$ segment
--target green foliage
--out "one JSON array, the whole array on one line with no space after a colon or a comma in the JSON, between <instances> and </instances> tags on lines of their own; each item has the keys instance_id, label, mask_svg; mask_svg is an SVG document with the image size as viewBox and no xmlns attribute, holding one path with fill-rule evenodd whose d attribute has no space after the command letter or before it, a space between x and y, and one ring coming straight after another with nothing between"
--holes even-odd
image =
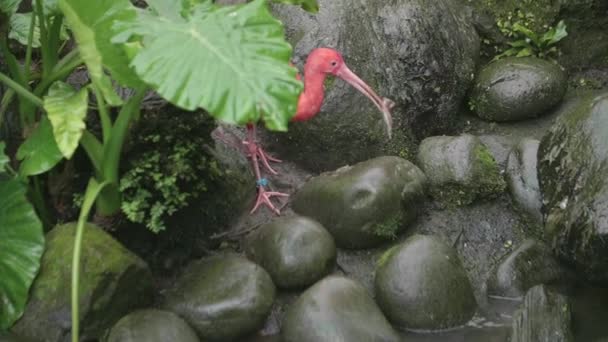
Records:
<instances>
[{"instance_id":1,"label":"green foliage","mask_svg":"<svg viewBox=\"0 0 608 342\"><path fill-rule=\"evenodd\" d=\"M21 161L19 173L24 176L31 176L41 174L50 170L64 158L56 143L53 134L53 129L48 119L44 116L40 121L38 125L30 136L19 148L16 155L17 159Z\"/></svg>"},{"instance_id":2,"label":"green foliage","mask_svg":"<svg viewBox=\"0 0 608 342\"><path fill-rule=\"evenodd\" d=\"M1 174L7 171L7 167L9 166L10 160L4 151L6 146L4 142L0 140L0 174Z\"/></svg>"},{"instance_id":3,"label":"green foliage","mask_svg":"<svg viewBox=\"0 0 608 342\"><path fill-rule=\"evenodd\" d=\"M297 100L303 86L296 78L296 69L289 65L292 49L285 40L282 24L272 16L265 0L255 0L245 5L218 7L207 1L192 8L186 17L174 6L163 6L166 12L141 10L136 21L123 21L121 25L123 32L113 40L120 44L134 39L140 46L131 63L140 77L161 95L179 107L187 109L203 108L216 118L229 123L242 124L263 119L268 129L286 131L288 122L296 112ZM150 3L154 9L170 0L157 0ZM174 12L167 12L167 8L172 8Z\"/></svg>"},{"instance_id":4,"label":"green foliage","mask_svg":"<svg viewBox=\"0 0 608 342\"><path fill-rule=\"evenodd\" d=\"M22 314L28 297L28 291L38 271L44 248L44 236L41 222L36 215L32 206L26 198L27 187L17 179L0 180L0 303L2 307L0 311L0 330L8 329ZM0 164L5 166L8 158L1 152ZM4 143L0 143L0 151L3 147Z\"/></svg>"},{"instance_id":5,"label":"green foliage","mask_svg":"<svg viewBox=\"0 0 608 342\"><path fill-rule=\"evenodd\" d=\"M520 57L535 56L541 58L551 58L551 55L556 54L558 51L555 45L561 40L567 36L566 26L563 20L554 27L552 27L542 35L536 33L519 22L499 22L498 24L504 34L514 39L507 43L510 47L494 58L495 60L503 57L512 56Z\"/></svg>"},{"instance_id":6,"label":"green foliage","mask_svg":"<svg viewBox=\"0 0 608 342\"><path fill-rule=\"evenodd\" d=\"M166 229L166 221L176 212L185 207L195 198L208 190L206 182L222 175L215 161L207 154L202 146L208 142L208 136L201 136L200 132L208 131L209 119L201 115L194 115L187 113L159 113L149 115L134 136L131 148L134 152L129 154L128 166L121 178L120 189L123 195L122 210L130 221L143 224L152 231L157 233Z\"/></svg>"},{"instance_id":7,"label":"green foliage","mask_svg":"<svg viewBox=\"0 0 608 342\"><path fill-rule=\"evenodd\" d=\"M28 46L29 33L33 12L26 13L18 13L14 14L10 17L9 28L10 26L9 38L14 39L24 46ZM40 26L37 21L34 30L32 43L31 46L35 48L41 48ZM66 41L69 37L65 26L62 25L59 38Z\"/></svg>"},{"instance_id":8,"label":"green foliage","mask_svg":"<svg viewBox=\"0 0 608 342\"><path fill-rule=\"evenodd\" d=\"M48 94L44 99L44 108L53 127L53 134L59 149L66 158L70 159L78 146L81 137L85 128L85 123L88 101L88 93L86 88L77 91L72 87L64 82L58 81L53 84L49 90Z\"/></svg>"},{"instance_id":9,"label":"green foliage","mask_svg":"<svg viewBox=\"0 0 608 342\"><path fill-rule=\"evenodd\" d=\"M273 2L291 4L300 6L305 10L312 13L317 13L319 10L319 6L316 0L272 0Z\"/></svg>"}]
</instances>

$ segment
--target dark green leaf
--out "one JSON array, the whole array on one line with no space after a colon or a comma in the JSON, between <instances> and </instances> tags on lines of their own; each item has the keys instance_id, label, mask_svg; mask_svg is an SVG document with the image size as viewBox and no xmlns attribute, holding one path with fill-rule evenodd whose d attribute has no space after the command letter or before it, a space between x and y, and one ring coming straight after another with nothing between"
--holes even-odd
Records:
<instances>
[{"instance_id":1,"label":"dark green leaf","mask_svg":"<svg viewBox=\"0 0 608 342\"><path fill-rule=\"evenodd\" d=\"M140 87L140 80L129 66L129 60L121 44L113 44L110 40L116 33L113 27L116 21L131 22L136 18L135 7L127 0L97 0L93 1L71 0L59 0L59 5L64 14L78 44L81 55L87 66L90 75L94 83L102 92L106 100L112 105L118 105L122 102L113 89L110 79L104 73L104 67L109 70L113 78L123 85L131 87Z\"/></svg>"},{"instance_id":2,"label":"dark green leaf","mask_svg":"<svg viewBox=\"0 0 608 342\"><path fill-rule=\"evenodd\" d=\"M309 12L313 13L317 13L319 10L319 6L317 2L317 0L272 0L273 2L282 3L292 4L301 6L303 9Z\"/></svg>"},{"instance_id":3,"label":"dark green leaf","mask_svg":"<svg viewBox=\"0 0 608 342\"><path fill-rule=\"evenodd\" d=\"M147 13L141 13L136 24L130 22L122 25L125 32L114 39L118 42L124 42L133 37L143 37L142 46L131 63L141 78L165 98L178 106L191 110L201 106L216 118L229 123L243 124L263 119L268 128L274 130L286 130L288 121L296 112L297 100L303 86L296 78L296 69L289 65L292 49L285 40L282 24L271 15L265 0L255 0L245 5L218 7L206 6L203 11L197 6L186 21L174 21Z\"/></svg>"},{"instance_id":4,"label":"dark green leaf","mask_svg":"<svg viewBox=\"0 0 608 342\"><path fill-rule=\"evenodd\" d=\"M15 14L17 10L21 1L22 0L0 0L0 12L4 13L10 16L10 15Z\"/></svg>"},{"instance_id":5,"label":"dark green leaf","mask_svg":"<svg viewBox=\"0 0 608 342\"><path fill-rule=\"evenodd\" d=\"M29 176L43 173L54 167L57 163L64 158L55 141L51 124L47 118L43 116L37 127L32 134L20 147L17 152L17 159L21 161L19 173L24 176Z\"/></svg>"},{"instance_id":6,"label":"dark green leaf","mask_svg":"<svg viewBox=\"0 0 608 342\"><path fill-rule=\"evenodd\" d=\"M9 164L10 160L9 159L4 152L6 146L4 142L2 141L0 141L0 173L6 172L6 168Z\"/></svg>"},{"instance_id":7,"label":"dark green leaf","mask_svg":"<svg viewBox=\"0 0 608 342\"><path fill-rule=\"evenodd\" d=\"M78 91L66 83L59 81L53 84L50 88L47 96L45 96L43 106L53 127L53 133L59 149L66 158L70 159L78 146L81 137L85 128L85 121L88 103L88 93L86 87Z\"/></svg>"},{"instance_id":8,"label":"dark green leaf","mask_svg":"<svg viewBox=\"0 0 608 342\"><path fill-rule=\"evenodd\" d=\"M526 37L528 38L538 46L541 44L538 35L531 30L518 23L514 23L516 24L513 24L513 31L521 33Z\"/></svg>"},{"instance_id":9,"label":"dark green leaf","mask_svg":"<svg viewBox=\"0 0 608 342\"><path fill-rule=\"evenodd\" d=\"M533 53L532 49L528 48L524 48L517 53L516 57L525 57L533 55Z\"/></svg>"},{"instance_id":10,"label":"dark green leaf","mask_svg":"<svg viewBox=\"0 0 608 342\"><path fill-rule=\"evenodd\" d=\"M26 199L26 186L16 179L5 181L0 181L0 308L0 330L8 329L22 314L28 297L28 292L40 266L40 261L44 248L44 236L41 222L36 215L32 206Z\"/></svg>"},{"instance_id":11,"label":"dark green leaf","mask_svg":"<svg viewBox=\"0 0 608 342\"><path fill-rule=\"evenodd\" d=\"M556 26L543 35L542 40L544 42L549 46L549 45L553 45L555 44L564 38L568 35L565 23L562 19Z\"/></svg>"}]
</instances>

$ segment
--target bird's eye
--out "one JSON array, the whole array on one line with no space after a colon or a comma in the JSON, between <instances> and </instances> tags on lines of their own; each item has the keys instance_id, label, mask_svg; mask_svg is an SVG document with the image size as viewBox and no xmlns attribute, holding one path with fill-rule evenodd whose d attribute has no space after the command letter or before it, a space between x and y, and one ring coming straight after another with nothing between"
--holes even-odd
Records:
<instances>
[{"instance_id":1,"label":"bird's eye","mask_svg":"<svg viewBox=\"0 0 608 342\"><path fill-rule=\"evenodd\" d=\"M336 66L337 65L337 61L332 61L331 64L331 66Z\"/></svg>"}]
</instances>

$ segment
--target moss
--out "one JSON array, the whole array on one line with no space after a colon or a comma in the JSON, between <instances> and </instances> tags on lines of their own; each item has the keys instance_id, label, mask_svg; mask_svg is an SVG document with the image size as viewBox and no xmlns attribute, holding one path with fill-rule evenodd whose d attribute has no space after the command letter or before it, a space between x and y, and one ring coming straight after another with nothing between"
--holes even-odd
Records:
<instances>
[{"instance_id":1,"label":"moss","mask_svg":"<svg viewBox=\"0 0 608 342\"><path fill-rule=\"evenodd\" d=\"M384 252L377 261L376 265L378 266L376 267L382 267L395 253L399 250L400 244L397 244Z\"/></svg>"},{"instance_id":2,"label":"moss","mask_svg":"<svg viewBox=\"0 0 608 342\"><path fill-rule=\"evenodd\" d=\"M403 224L403 218L401 213L391 216L387 219L379 223L374 224L372 228L372 232L376 235L382 237L391 238L395 238L397 232Z\"/></svg>"},{"instance_id":3,"label":"moss","mask_svg":"<svg viewBox=\"0 0 608 342\"><path fill-rule=\"evenodd\" d=\"M478 144L474 150L476 171L476 179L480 186L477 193L480 197L487 196L491 196L503 192L506 188L506 183L503 177L502 177L498 166L492 155L486 146L482 144Z\"/></svg>"},{"instance_id":4,"label":"moss","mask_svg":"<svg viewBox=\"0 0 608 342\"><path fill-rule=\"evenodd\" d=\"M477 192L465 185L456 183L447 183L440 186L435 186L430 189L431 196L436 199L442 204L446 207L451 207L464 206L473 203L477 196Z\"/></svg>"}]
</instances>

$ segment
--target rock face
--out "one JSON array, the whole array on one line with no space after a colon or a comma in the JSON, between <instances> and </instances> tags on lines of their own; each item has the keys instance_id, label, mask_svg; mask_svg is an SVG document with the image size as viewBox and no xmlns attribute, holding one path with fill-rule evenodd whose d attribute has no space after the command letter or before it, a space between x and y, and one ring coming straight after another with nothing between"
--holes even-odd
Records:
<instances>
[{"instance_id":1,"label":"rock face","mask_svg":"<svg viewBox=\"0 0 608 342\"><path fill-rule=\"evenodd\" d=\"M152 298L152 276L146 263L126 249L101 229L89 224L85 226L81 262L83 269L80 275L80 317L81 336L84 340L99 338L102 333L130 310L148 304ZM70 223L55 227L46 236L46 249L42 259L40 272L33 284L24 315L13 328L15 332L27 338L44 341L66 341L70 340L71 318L71 271L73 246L76 224Z\"/></svg>"},{"instance_id":2,"label":"rock face","mask_svg":"<svg viewBox=\"0 0 608 342\"><path fill-rule=\"evenodd\" d=\"M543 243L532 239L527 239L521 245L498 264L489 279L487 289L488 295L502 297L518 298L524 296L529 289L536 285L553 283L566 280L569 276L568 272L557 261L552 254L550 248Z\"/></svg>"},{"instance_id":3,"label":"rock face","mask_svg":"<svg viewBox=\"0 0 608 342\"><path fill-rule=\"evenodd\" d=\"M352 166L342 168L334 172L323 174L309 181L295 195L292 207L299 214L313 218L322 224L333 236L338 246L346 248L364 248L373 246L394 236L416 218L419 203L423 200L426 177L413 163L397 157L379 157Z\"/></svg>"},{"instance_id":4,"label":"rock face","mask_svg":"<svg viewBox=\"0 0 608 342\"><path fill-rule=\"evenodd\" d=\"M523 306L514 319L511 342L570 342L574 340L571 325L571 311L568 298L558 293L552 292L543 285L538 285L530 290L526 295Z\"/></svg>"},{"instance_id":5,"label":"rock face","mask_svg":"<svg viewBox=\"0 0 608 342\"><path fill-rule=\"evenodd\" d=\"M181 318L171 312L152 309L146 309L133 312L119 320L111 329L107 342L165 342L169 341L176 342L200 342L193 329Z\"/></svg>"},{"instance_id":6,"label":"rock face","mask_svg":"<svg viewBox=\"0 0 608 342\"><path fill-rule=\"evenodd\" d=\"M267 270L276 285L283 288L300 288L310 285L326 275L334 267L336 258L336 249L333 238L319 223L306 217L294 216L279 218L261 227L248 238L247 245L247 253L250 258Z\"/></svg>"},{"instance_id":7,"label":"rock face","mask_svg":"<svg viewBox=\"0 0 608 342\"><path fill-rule=\"evenodd\" d=\"M513 148L509 155L506 170L506 178L509 189L514 200L521 209L537 222L542 222L541 208L542 204L537 173L537 155L540 141L532 139L524 139Z\"/></svg>"},{"instance_id":8,"label":"rock face","mask_svg":"<svg viewBox=\"0 0 608 342\"><path fill-rule=\"evenodd\" d=\"M483 119L494 121L513 121L536 117L542 114L560 102L565 94L567 86L567 79L565 74L556 64L540 59L532 57L521 58L509 57L491 63L482 69L478 75L472 93L470 104L475 113Z\"/></svg>"},{"instance_id":9,"label":"rock face","mask_svg":"<svg viewBox=\"0 0 608 342\"><path fill-rule=\"evenodd\" d=\"M424 137L449 127L471 81L479 51L479 39L473 27L466 18L461 4L454 0L437 2L429 0L391 1L364 0L354 3L348 0L319 0L320 12L313 16L293 6L274 5L275 13L285 24L289 41L294 45L294 61L302 70L306 58L312 49L319 47L335 48L343 54L347 65L381 95L398 103L393 112L395 123L394 138L387 143L380 113L368 99L342 81L327 81L326 86L326 97L321 113L308 122L291 124L288 134L273 134L265 141L272 145L271 149L313 171L326 171L381 155L391 154L406 155L412 151L411 132Z\"/></svg>"},{"instance_id":10,"label":"rock face","mask_svg":"<svg viewBox=\"0 0 608 342\"><path fill-rule=\"evenodd\" d=\"M275 297L275 288L271 278L264 269L244 258L234 255L221 255L212 257L192 263L175 282L174 286L169 290L162 306L167 310L174 312L187 321L197 332L200 337L205 340L217 340L222 341L231 340L251 333L262 326L270 310Z\"/></svg>"},{"instance_id":11,"label":"rock face","mask_svg":"<svg viewBox=\"0 0 608 342\"><path fill-rule=\"evenodd\" d=\"M564 112L548 133L542 139L539 150L539 176L541 192L543 196L543 211L545 215L545 233L553 244L555 253L561 258L574 266L589 280L608 283L608 122L608 93L589 95L565 107Z\"/></svg>"},{"instance_id":12,"label":"rock face","mask_svg":"<svg viewBox=\"0 0 608 342\"><path fill-rule=\"evenodd\" d=\"M380 260L376 273L375 284L377 302L392 323L402 329L436 330L450 328L464 324L471 319L477 307L471 284L455 250L432 236L415 235L403 243L392 248L385 253Z\"/></svg>"},{"instance_id":13,"label":"rock face","mask_svg":"<svg viewBox=\"0 0 608 342\"><path fill-rule=\"evenodd\" d=\"M496 162L487 147L482 143L478 137L469 135L456 136L458 137L444 136L430 137L423 140L418 151L418 164L428 178L431 195L441 202L450 205L466 205L472 203L475 199L492 196L503 191L506 186Z\"/></svg>"},{"instance_id":14,"label":"rock face","mask_svg":"<svg viewBox=\"0 0 608 342\"><path fill-rule=\"evenodd\" d=\"M322 342L345 341L375 341L396 342L401 340L363 286L356 282L345 277L329 276L320 281L303 293L288 309L282 327L281 334L284 342Z\"/></svg>"}]
</instances>

